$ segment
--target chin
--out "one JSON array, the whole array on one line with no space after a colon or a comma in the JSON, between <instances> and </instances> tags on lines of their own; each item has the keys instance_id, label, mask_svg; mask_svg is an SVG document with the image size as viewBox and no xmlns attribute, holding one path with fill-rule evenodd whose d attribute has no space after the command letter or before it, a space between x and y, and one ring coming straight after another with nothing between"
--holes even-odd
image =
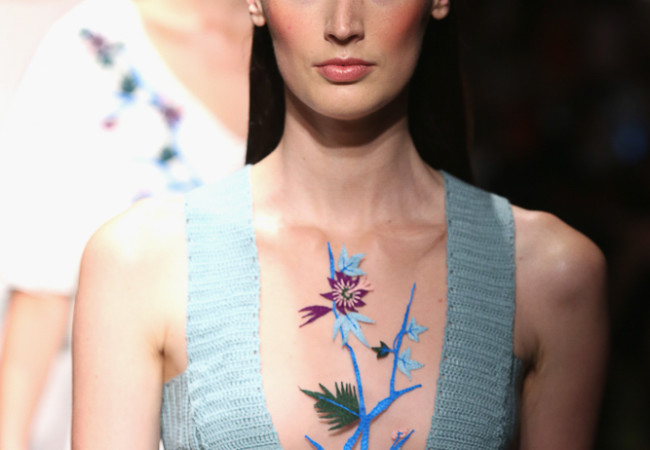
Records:
<instances>
[{"instance_id":1,"label":"chin","mask_svg":"<svg viewBox=\"0 0 650 450\"><path fill-rule=\"evenodd\" d=\"M331 109L327 109L316 112L323 116L333 120L354 122L355 121L361 120L370 116L377 112L380 108L372 108L368 109L364 108L335 108Z\"/></svg>"},{"instance_id":2,"label":"chin","mask_svg":"<svg viewBox=\"0 0 650 450\"><path fill-rule=\"evenodd\" d=\"M355 122L375 116L379 113L400 109L400 104L405 98L400 91L394 92L390 91L379 94L377 89L358 89L359 86L330 86L326 89L317 89L310 92L306 91L297 94L287 89L287 101L293 103L295 110L305 118L312 117L318 121L318 117L339 121Z\"/></svg>"},{"instance_id":3,"label":"chin","mask_svg":"<svg viewBox=\"0 0 650 450\"><path fill-rule=\"evenodd\" d=\"M342 98L334 96L322 97L319 101L307 106L318 114L335 120L348 121L356 121L367 118L387 109L393 108L395 104L394 100L398 99L398 93L394 96L379 98L370 98L367 96L346 96ZM324 97L328 101L322 101Z\"/></svg>"},{"instance_id":4,"label":"chin","mask_svg":"<svg viewBox=\"0 0 650 450\"><path fill-rule=\"evenodd\" d=\"M326 117L343 122L351 122L376 121L378 125L383 122L386 118L395 116L398 110L403 110L395 103L396 98L391 98L381 102L374 102L371 104L356 103L351 107L342 107L330 108L317 112ZM367 126L372 123L369 122L363 125ZM380 119L381 116L385 119Z\"/></svg>"}]
</instances>

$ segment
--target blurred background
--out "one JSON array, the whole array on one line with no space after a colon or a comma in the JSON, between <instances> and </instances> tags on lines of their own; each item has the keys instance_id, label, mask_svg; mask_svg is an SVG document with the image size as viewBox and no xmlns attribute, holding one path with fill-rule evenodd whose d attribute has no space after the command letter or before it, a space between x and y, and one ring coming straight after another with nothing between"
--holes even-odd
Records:
<instances>
[{"instance_id":1,"label":"blurred background","mask_svg":"<svg viewBox=\"0 0 650 450\"><path fill-rule=\"evenodd\" d=\"M44 35L51 24L80 0L0 0L0 121L3 118L13 94L40 40Z\"/></svg>"},{"instance_id":2,"label":"blurred background","mask_svg":"<svg viewBox=\"0 0 650 450\"><path fill-rule=\"evenodd\" d=\"M606 254L609 264L612 347L608 382L596 449L650 449L650 0L583 1L527 0L466 1L463 44L469 86L472 93L475 133L473 156L478 185L506 196L521 207L550 211L594 240ZM0 121L29 60L48 25L79 0L0 0ZM38 426L47 428L51 415L45 414Z\"/></svg>"},{"instance_id":3,"label":"blurred background","mask_svg":"<svg viewBox=\"0 0 650 450\"><path fill-rule=\"evenodd\" d=\"M598 449L650 449L650 0L587 1L529 0L468 0L467 4L464 45L475 122L474 166L479 185L508 197L514 203L526 208L550 211L589 237L605 252L609 266L612 347L608 383L598 437Z\"/></svg>"},{"instance_id":4,"label":"blurred background","mask_svg":"<svg viewBox=\"0 0 650 450\"><path fill-rule=\"evenodd\" d=\"M0 0L0 129L17 87L40 41L53 23L80 0ZM34 419L31 445L34 450L59 450L69 447L69 422L64 415L70 413L69 399L71 395L71 361L69 351L63 352L55 359ZM6 307L7 291L0 278L0 335L2 337L3 317ZM7 220L7 211L0 211L1 220ZM7 152L11 149L0 148L0 152Z\"/></svg>"}]
</instances>

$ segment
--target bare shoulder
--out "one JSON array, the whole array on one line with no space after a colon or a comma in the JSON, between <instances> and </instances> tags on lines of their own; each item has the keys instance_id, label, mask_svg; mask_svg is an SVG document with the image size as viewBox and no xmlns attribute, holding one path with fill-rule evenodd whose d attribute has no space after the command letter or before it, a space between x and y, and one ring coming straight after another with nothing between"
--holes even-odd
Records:
<instances>
[{"instance_id":1,"label":"bare shoulder","mask_svg":"<svg viewBox=\"0 0 650 450\"><path fill-rule=\"evenodd\" d=\"M183 201L181 196L162 199L147 199L139 202L98 229L88 242L82 260L77 302L95 309L121 311L128 320L138 321L143 330L149 328L150 335L155 335L156 347L163 346L165 337L163 331L169 327L169 323L177 320L185 295L185 277L186 269Z\"/></svg>"},{"instance_id":2,"label":"bare shoulder","mask_svg":"<svg viewBox=\"0 0 650 450\"><path fill-rule=\"evenodd\" d=\"M556 294L571 294L593 284L604 280L606 269L605 259L599 248L588 238L553 215L545 212L527 210L513 206L513 212L516 231L516 247L517 269L525 277L517 281L536 284L541 283L545 291L551 291ZM572 296L561 295L557 301L569 301Z\"/></svg>"},{"instance_id":3,"label":"bare shoulder","mask_svg":"<svg viewBox=\"0 0 650 450\"><path fill-rule=\"evenodd\" d=\"M82 261L73 326L73 447L78 448L156 448L160 437L159 423L161 395L163 382L183 369L186 359L184 348L185 249L183 207L182 199L142 201L101 227L88 242ZM137 404L139 408L123 408L130 404Z\"/></svg>"},{"instance_id":4,"label":"bare shoulder","mask_svg":"<svg viewBox=\"0 0 650 450\"><path fill-rule=\"evenodd\" d=\"M516 240L516 279L517 319L521 325L517 331L527 331L519 334L528 350L533 346L538 346L546 328L554 329L558 326L560 317L564 317L568 320L576 316L580 317L588 312L603 311L605 307L606 263L602 252L591 240L553 215L545 212L527 210L513 206Z\"/></svg>"},{"instance_id":5,"label":"bare shoulder","mask_svg":"<svg viewBox=\"0 0 650 450\"><path fill-rule=\"evenodd\" d=\"M592 241L551 214L514 207L516 271L515 352L527 367L522 394L521 448L588 448L592 445L604 380L608 350L608 329L606 295L606 263L602 252Z\"/></svg>"},{"instance_id":6,"label":"bare shoulder","mask_svg":"<svg viewBox=\"0 0 650 450\"><path fill-rule=\"evenodd\" d=\"M136 203L124 212L112 219L97 230L89 241L84 253L84 259L97 257L113 259L117 258L122 264L140 263L153 253L168 252L170 245L178 244L179 238L183 238L184 228L183 199L179 196L162 199L146 199Z\"/></svg>"}]
</instances>

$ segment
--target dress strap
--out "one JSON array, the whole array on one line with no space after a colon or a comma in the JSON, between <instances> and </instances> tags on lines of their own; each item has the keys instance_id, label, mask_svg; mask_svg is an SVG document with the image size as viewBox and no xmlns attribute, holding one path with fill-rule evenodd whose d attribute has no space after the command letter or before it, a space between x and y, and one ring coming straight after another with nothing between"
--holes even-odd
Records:
<instances>
[{"instance_id":1,"label":"dress strap","mask_svg":"<svg viewBox=\"0 0 650 450\"><path fill-rule=\"evenodd\" d=\"M427 449L503 448L512 435L516 414L516 381L518 366L513 350L514 296L515 290L514 228L511 207L506 199L486 192L463 182L444 172L445 185L446 217L448 230L447 253L448 285L447 302L447 319L432 428L427 441Z\"/></svg>"},{"instance_id":2,"label":"dress strap","mask_svg":"<svg viewBox=\"0 0 650 450\"><path fill-rule=\"evenodd\" d=\"M190 192L186 197L186 229L189 271L186 335L188 356L187 391L192 406L194 426L198 433L202 448L216 448L228 441L230 448L279 448L279 441L267 410L262 385L259 350L259 268L252 217L252 201L250 189L250 168L247 167L215 184Z\"/></svg>"}]
</instances>

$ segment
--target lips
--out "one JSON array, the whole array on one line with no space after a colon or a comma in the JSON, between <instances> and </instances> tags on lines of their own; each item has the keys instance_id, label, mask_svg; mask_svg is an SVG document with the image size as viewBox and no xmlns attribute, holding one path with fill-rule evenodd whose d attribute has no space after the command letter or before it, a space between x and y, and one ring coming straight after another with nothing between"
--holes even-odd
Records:
<instances>
[{"instance_id":1,"label":"lips","mask_svg":"<svg viewBox=\"0 0 650 450\"><path fill-rule=\"evenodd\" d=\"M340 58L335 58L316 64L316 68L321 75L328 80L334 83L351 83L360 80L373 70L374 64L361 59L351 58L342 59Z\"/></svg>"}]
</instances>

